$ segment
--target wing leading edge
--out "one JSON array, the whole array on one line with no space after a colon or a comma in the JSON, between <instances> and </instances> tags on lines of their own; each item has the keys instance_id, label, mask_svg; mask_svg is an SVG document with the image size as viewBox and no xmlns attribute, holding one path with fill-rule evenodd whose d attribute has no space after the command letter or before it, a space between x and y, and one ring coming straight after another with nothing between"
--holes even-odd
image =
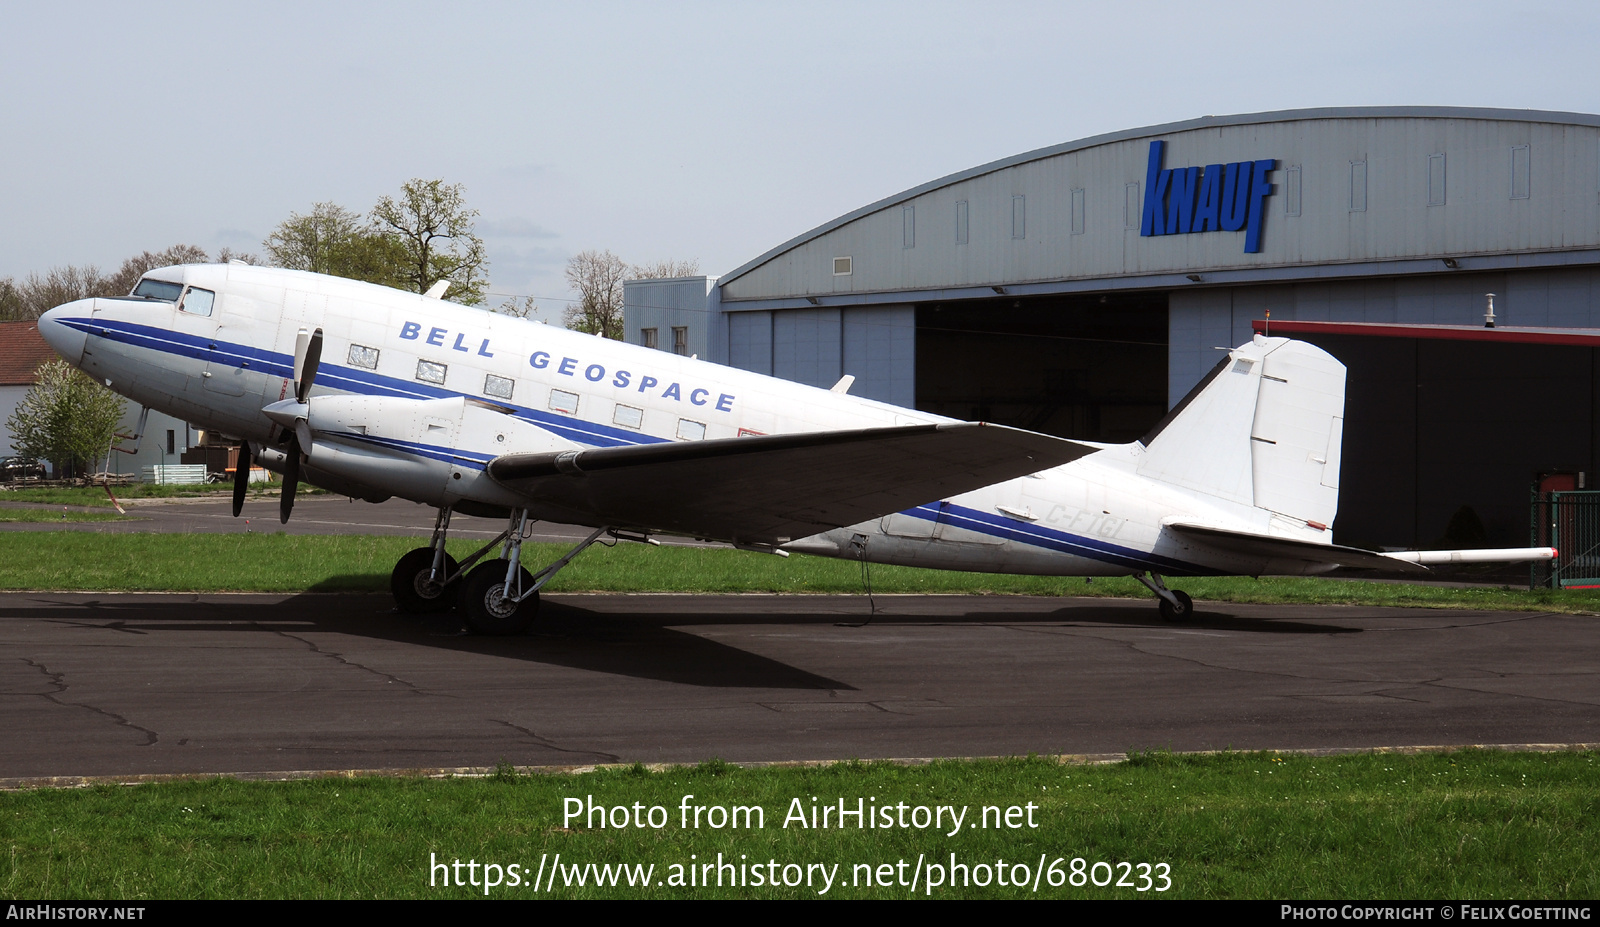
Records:
<instances>
[{"instance_id":1,"label":"wing leading edge","mask_svg":"<svg viewBox=\"0 0 1600 927\"><path fill-rule=\"evenodd\" d=\"M524 497L538 517L565 522L652 530L753 544L775 544L863 521L1063 464L1095 452L1096 447L1008 427L977 423L948 423L888 428L778 435L503 456L491 461L486 472L499 484Z\"/></svg>"}]
</instances>

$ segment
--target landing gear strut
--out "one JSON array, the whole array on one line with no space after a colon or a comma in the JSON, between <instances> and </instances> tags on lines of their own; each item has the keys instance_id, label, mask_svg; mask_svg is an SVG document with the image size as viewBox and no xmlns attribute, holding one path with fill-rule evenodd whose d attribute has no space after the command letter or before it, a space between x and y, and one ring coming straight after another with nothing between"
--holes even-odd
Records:
<instances>
[{"instance_id":1,"label":"landing gear strut","mask_svg":"<svg viewBox=\"0 0 1600 927\"><path fill-rule=\"evenodd\" d=\"M428 614L446 612L455 605L463 573L504 539L505 532L475 552L463 565L447 553L445 547L452 508L446 505L440 509L429 545L409 552L400 559L391 575L391 592L400 611L411 614Z\"/></svg>"},{"instance_id":2,"label":"landing gear strut","mask_svg":"<svg viewBox=\"0 0 1600 927\"><path fill-rule=\"evenodd\" d=\"M579 554L604 536L609 536L613 544L617 540L634 540L655 544L652 539L620 532L612 527L599 527L564 556L535 574L531 574L520 565L520 549L532 524L525 509L513 510L507 531L502 535L505 544L500 559L486 562L466 575L459 598L467 627L474 632L491 635L507 635L520 633L528 628L537 616L540 589Z\"/></svg>"},{"instance_id":3,"label":"landing gear strut","mask_svg":"<svg viewBox=\"0 0 1600 927\"><path fill-rule=\"evenodd\" d=\"M1157 595L1159 611L1164 620L1171 622L1183 622L1192 618L1194 613L1193 602L1189 595L1181 591L1168 589L1160 576L1151 572L1148 579L1143 575L1136 575L1135 578Z\"/></svg>"}]
</instances>

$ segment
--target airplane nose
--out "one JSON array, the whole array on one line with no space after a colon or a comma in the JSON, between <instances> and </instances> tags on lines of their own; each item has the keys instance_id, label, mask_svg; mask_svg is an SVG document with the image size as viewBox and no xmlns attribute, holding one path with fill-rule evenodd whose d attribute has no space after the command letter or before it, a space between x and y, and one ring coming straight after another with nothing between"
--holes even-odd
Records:
<instances>
[{"instance_id":1,"label":"airplane nose","mask_svg":"<svg viewBox=\"0 0 1600 927\"><path fill-rule=\"evenodd\" d=\"M37 327L40 334L53 350L74 366L80 366L87 337L86 332L82 326L89 320L93 310L93 299L85 299L62 305L47 311L37 320Z\"/></svg>"}]
</instances>

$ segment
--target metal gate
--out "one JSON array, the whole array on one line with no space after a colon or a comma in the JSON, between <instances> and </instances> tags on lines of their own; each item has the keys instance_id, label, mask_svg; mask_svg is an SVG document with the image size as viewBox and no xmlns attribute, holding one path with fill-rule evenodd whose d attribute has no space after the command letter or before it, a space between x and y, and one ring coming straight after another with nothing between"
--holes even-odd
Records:
<instances>
[{"instance_id":1,"label":"metal gate","mask_svg":"<svg viewBox=\"0 0 1600 927\"><path fill-rule=\"evenodd\" d=\"M1560 588L1600 588L1600 491L1535 491L1532 496L1531 515L1531 546L1549 546L1558 549L1559 555L1555 561L1534 561L1531 568L1530 584L1535 587Z\"/></svg>"}]
</instances>

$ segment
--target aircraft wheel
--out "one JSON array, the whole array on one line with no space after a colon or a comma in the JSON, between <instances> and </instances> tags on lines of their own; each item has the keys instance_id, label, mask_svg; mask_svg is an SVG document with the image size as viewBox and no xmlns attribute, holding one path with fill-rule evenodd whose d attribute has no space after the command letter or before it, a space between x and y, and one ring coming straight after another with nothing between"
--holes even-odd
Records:
<instances>
[{"instance_id":1,"label":"aircraft wheel","mask_svg":"<svg viewBox=\"0 0 1600 927\"><path fill-rule=\"evenodd\" d=\"M1187 594L1181 591L1173 590L1173 594L1179 603L1177 607L1163 598L1158 600L1159 611L1164 620L1171 622L1182 622L1190 620L1194 613L1192 598Z\"/></svg>"},{"instance_id":2,"label":"aircraft wheel","mask_svg":"<svg viewBox=\"0 0 1600 927\"><path fill-rule=\"evenodd\" d=\"M419 548L409 552L398 561L391 575L391 591L399 610L409 614L427 614L448 611L454 604L461 582L457 581L446 585L430 580L434 551L430 548ZM458 568L458 562L446 553L444 560L445 575L454 574Z\"/></svg>"},{"instance_id":3,"label":"aircraft wheel","mask_svg":"<svg viewBox=\"0 0 1600 927\"><path fill-rule=\"evenodd\" d=\"M465 577L459 599L467 627L475 633L499 636L522 633L531 625L539 610L539 598L537 593L519 603L505 597L506 560L492 560L476 567ZM520 569L523 587L532 586L533 576L525 569Z\"/></svg>"}]
</instances>

